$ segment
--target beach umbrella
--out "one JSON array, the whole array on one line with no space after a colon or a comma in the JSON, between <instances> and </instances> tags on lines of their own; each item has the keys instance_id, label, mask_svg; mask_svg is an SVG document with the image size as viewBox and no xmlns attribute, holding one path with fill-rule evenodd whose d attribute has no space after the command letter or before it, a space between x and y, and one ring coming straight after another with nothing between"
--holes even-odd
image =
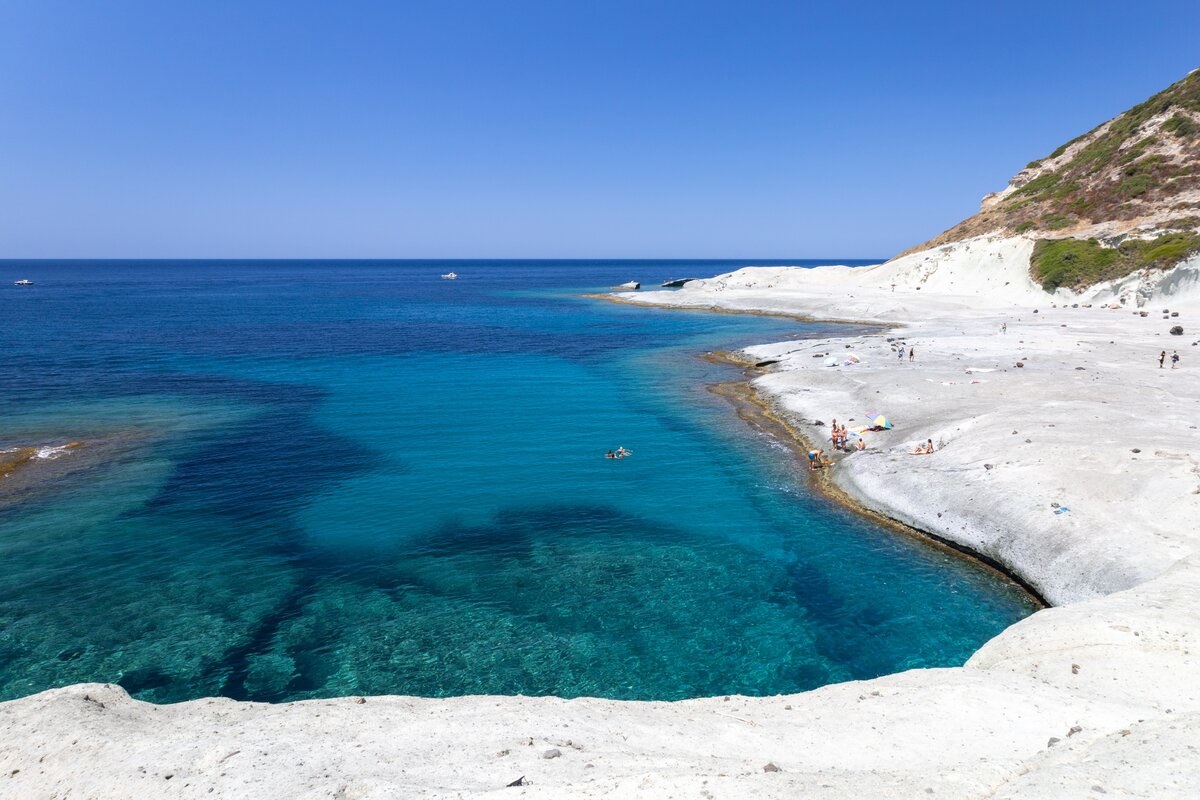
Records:
<instances>
[{"instance_id":1,"label":"beach umbrella","mask_svg":"<svg viewBox=\"0 0 1200 800\"><path fill-rule=\"evenodd\" d=\"M846 356L848 361L855 363L859 363L861 359L857 354L851 353Z\"/></svg>"},{"instance_id":2,"label":"beach umbrella","mask_svg":"<svg viewBox=\"0 0 1200 800\"><path fill-rule=\"evenodd\" d=\"M886 416L881 414L869 414L868 419L870 426L876 428L892 429L893 426Z\"/></svg>"},{"instance_id":3,"label":"beach umbrella","mask_svg":"<svg viewBox=\"0 0 1200 800\"><path fill-rule=\"evenodd\" d=\"M824 362L825 366L837 366L839 363L837 358L833 356L829 356Z\"/></svg>"}]
</instances>

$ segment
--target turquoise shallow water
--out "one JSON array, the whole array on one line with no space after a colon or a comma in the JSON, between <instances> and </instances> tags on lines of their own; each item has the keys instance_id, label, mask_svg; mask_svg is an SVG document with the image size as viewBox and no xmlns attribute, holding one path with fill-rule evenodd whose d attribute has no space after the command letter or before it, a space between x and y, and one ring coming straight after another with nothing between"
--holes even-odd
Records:
<instances>
[{"instance_id":1,"label":"turquoise shallow water","mask_svg":"<svg viewBox=\"0 0 1200 800\"><path fill-rule=\"evenodd\" d=\"M164 702L215 694L272 701L361 693L442 696L492 692L663 700L724 693L775 694L910 668L959 664L983 642L1034 609L1020 590L977 566L876 526L811 494L788 452L746 426L705 386L737 375L694 356L708 350L830 330L786 320L632 308L583 299L578 294L624 281L722 272L744 262L63 262L0 266L6 361L0 368L0 447L84 439L52 483L0 506L0 700L78 681L117 681L141 698ZM635 456L612 462L601 455L622 444ZM29 276L37 285L19 290L8 279ZM463 277L451 283L437 277L452 268Z\"/></svg>"}]
</instances>

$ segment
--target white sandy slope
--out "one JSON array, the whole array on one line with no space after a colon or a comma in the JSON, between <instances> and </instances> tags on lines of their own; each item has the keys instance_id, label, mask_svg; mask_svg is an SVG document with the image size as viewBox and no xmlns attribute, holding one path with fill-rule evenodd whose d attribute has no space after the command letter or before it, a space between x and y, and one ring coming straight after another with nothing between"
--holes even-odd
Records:
<instances>
[{"instance_id":1,"label":"white sandy slope","mask_svg":"<svg viewBox=\"0 0 1200 800\"><path fill-rule=\"evenodd\" d=\"M1195 347L1200 301L1180 276L1169 305L1158 307L1164 289L1151 287L1140 296L1155 313L1065 307L1028 282L1028 241L977 240L868 269L744 270L670 292L627 295L636 302L893 322L901 328L847 339L796 340L749 349L752 358L777 361L755 385L813 439L828 431L810 421L859 418L868 407L888 412L897 428L869 436L869 450L843 457L830 473L839 485L869 507L1000 560L1056 604L1000 634L960 669L921 670L779 698L715 698L673 703L485 697L432 700L395 697L322 701L271 706L210 699L160 708L132 700L115 686L73 686L0 705L0 797L472 797L931 798L1193 797L1200 780L1200 574L1196 553L1200 524L1200 347ZM825 352L861 356L858 366L823 367ZM909 446L930 437L942 447L932 456L908 456ZM889 336L916 348L916 362L897 361ZM1158 369L1157 353L1179 349L1182 369ZM1168 335L1172 324L1183 324L1188 336ZM1162 307L1180 311L1180 317L1162 320ZM1056 516L1052 501L1072 509ZM523 775L529 785L504 787Z\"/></svg>"}]
</instances>

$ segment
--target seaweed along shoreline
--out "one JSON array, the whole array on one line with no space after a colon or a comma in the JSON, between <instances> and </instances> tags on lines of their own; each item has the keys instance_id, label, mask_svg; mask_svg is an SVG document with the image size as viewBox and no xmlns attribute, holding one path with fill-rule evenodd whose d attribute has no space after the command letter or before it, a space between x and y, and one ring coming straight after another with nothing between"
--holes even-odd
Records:
<instances>
[{"instance_id":1,"label":"seaweed along shoreline","mask_svg":"<svg viewBox=\"0 0 1200 800\"><path fill-rule=\"evenodd\" d=\"M766 373L766 368L741 353L728 351L713 351L700 356L706 360L739 368L743 371L743 380L715 384L708 387L709 391L730 401L738 417L753 428L768 435L785 446L801 466L809 451L817 445L788 419L788 414L754 386L754 379ZM1051 605L1029 582L1002 562L930 531L907 524L880 511L866 507L833 480L831 470L837 466L807 473L810 477L810 485L828 499L894 532L920 540L924 544L969 560L1021 588L1040 609Z\"/></svg>"}]
</instances>

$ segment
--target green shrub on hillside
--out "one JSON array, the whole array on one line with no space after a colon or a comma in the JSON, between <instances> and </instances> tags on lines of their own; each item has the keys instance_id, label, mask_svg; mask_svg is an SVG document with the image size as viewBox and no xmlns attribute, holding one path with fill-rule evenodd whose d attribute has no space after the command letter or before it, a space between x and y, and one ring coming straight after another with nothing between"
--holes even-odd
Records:
<instances>
[{"instance_id":1,"label":"green shrub on hillside","mask_svg":"<svg viewBox=\"0 0 1200 800\"><path fill-rule=\"evenodd\" d=\"M1139 266L1156 266L1165 267L1173 265L1181 261L1190 254L1200 250L1200 235L1187 233L1167 235L1146 243L1139 243L1145 245L1138 254Z\"/></svg>"},{"instance_id":2,"label":"green shrub on hillside","mask_svg":"<svg viewBox=\"0 0 1200 800\"><path fill-rule=\"evenodd\" d=\"M1147 174L1139 173L1123 178L1118 186L1117 191L1122 197L1135 198L1140 196L1148 191L1155 185L1155 181L1152 176Z\"/></svg>"},{"instance_id":3,"label":"green shrub on hillside","mask_svg":"<svg viewBox=\"0 0 1200 800\"><path fill-rule=\"evenodd\" d=\"M1031 266L1034 278L1039 281L1045 290L1052 292L1060 287L1081 288L1103 281L1118 278L1142 268L1164 269L1173 266L1192 254L1200 252L1200 234L1191 233L1165 234L1153 240L1132 240L1121 243L1118 247L1104 247L1094 239L1082 240L1075 239L1041 240L1036 243L1031 258Z\"/></svg>"},{"instance_id":4,"label":"green shrub on hillside","mask_svg":"<svg viewBox=\"0 0 1200 800\"><path fill-rule=\"evenodd\" d=\"M1106 274L1120 260L1116 249L1104 248L1094 239L1085 240L1062 239L1058 240L1041 240L1036 243L1031 258L1031 265L1035 279L1039 280L1046 291L1052 292L1061 286L1071 287L1093 283L1104 279L1098 276Z\"/></svg>"},{"instance_id":5,"label":"green shrub on hillside","mask_svg":"<svg viewBox=\"0 0 1200 800\"><path fill-rule=\"evenodd\" d=\"M1079 197L1070 202L1070 207L1073 212L1081 216L1088 216L1094 202L1086 197Z\"/></svg>"},{"instance_id":6,"label":"green shrub on hillside","mask_svg":"<svg viewBox=\"0 0 1200 800\"><path fill-rule=\"evenodd\" d=\"M1144 138L1127 149L1118 159L1118 163L1125 164L1135 160L1141 156L1150 146L1157 143L1157 137L1152 136Z\"/></svg>"},{"instance_id":7,"label":"green shrub on hillside","mask_svg":"<svg viewBox=\"0 0 1200 800\"><path fill-rule=\"evenodd\" d=\"M1015 194L1032 196L1038 195L1052 188L1060 181L1062 176L1052 172L1041 175L1027 183L1018 190Z\"/></svg>"},{"instance_id":8,"label":"green shrub on hillside","mask_svg":"<svg viewBox=\"0 0 1200 800\"><path fill-rule=\"evenodd\" d=\"M1163 130L1167 131L1181 138L1190 138L1196 135L1200 131L1200 127L1191 118L1179 113L1177 113L1169 119L1163 125Z\"/></svg>"}]
</instances>

